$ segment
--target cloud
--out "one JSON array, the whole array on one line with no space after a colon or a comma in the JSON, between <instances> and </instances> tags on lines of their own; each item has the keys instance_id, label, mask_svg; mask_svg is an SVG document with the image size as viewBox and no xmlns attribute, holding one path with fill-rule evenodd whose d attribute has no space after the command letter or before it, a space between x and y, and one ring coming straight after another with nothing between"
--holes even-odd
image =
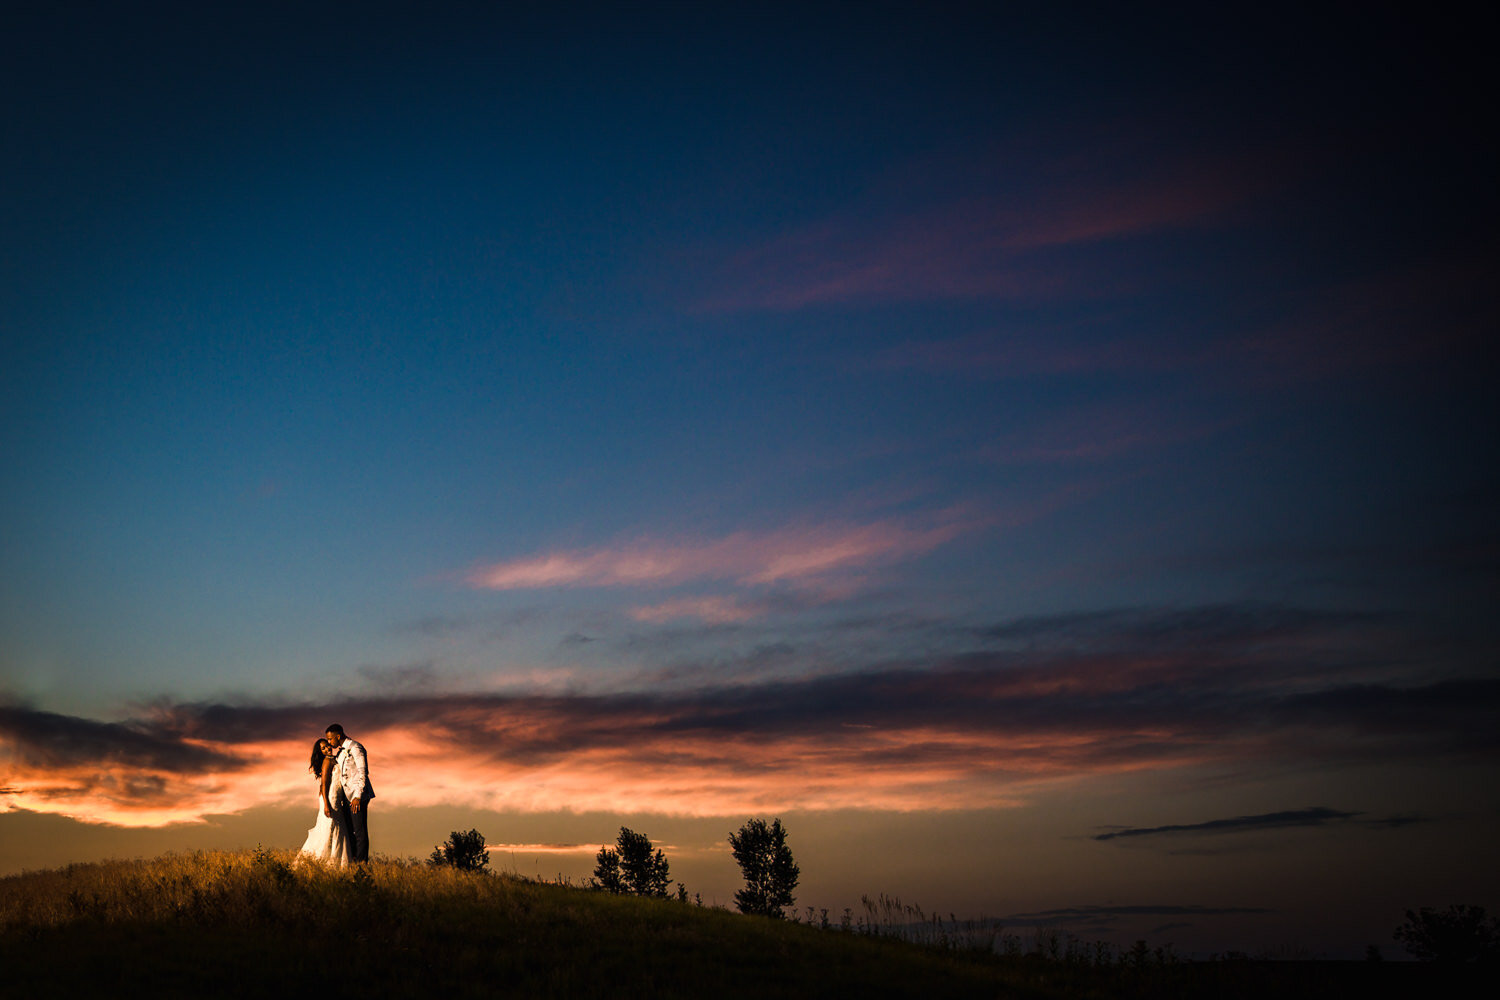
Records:
<instances>
[{"instance_id":1,"label":"cloud","mask_svg":"<svg viewBox=\"0 0 1500 1000\"><path fill-rule=\"evenodd\" d=\"M981 634L994 640L1040 644L1046 647L1150 648L1244 650L1266 643L1312 637L1383 623L1384 617L1375 613L1310 608L1269 602L1246 601L1178 607L1115 608L1016 618L983 628Z\"/></svg>"},{"instance_id":2,"label":"cloud","mask_svg":"<svg viewBox=\"0 0 1500 1000\"><path fill-rule=\"evenodd\" d=\"M1230 365L1259 382L1310 381L1375 370L1408 372L1413 365L1461 363L1483 348L1500 318L1500 299L1493 290L1494 259L1429 263L1352 280L1325 290L1293 310L1283 321L1224 345L1216 361Z\"/></svg>"},{"instance_id":3,"label":"cloud","mask_svg":"<svg viewBox=\"0 0 1500 1000\"><path fill-rule=\"evenodd\" d=\"M893 668L793 681L738 683L667 693L468 695L366 699L314 706L158 705L153 717L116 725L52 716L53 724L96 734L95 753L50 757L32 712L11 710L0 728L0 751L9 762L7 806L132 826L192 821L261 804L289 805L308 797L312 786L303 762L312 736L336 718L369 747L384 802L543 812L561 809L724 815L780 810L993 808L1016 804L1051 781L1193 766L1245 766L1250 761L1376 760L1476 752L1470 735L1495 725L1500 682L1464 682L1462 698L1433 686L1391 689L1373 713L1368 699L1329 698L1311 727L1298 709L1302 700L1232 675L1177 687L1177 668L1136 664L1119 679L1119 664L1087 658L1041 666L1016 665L999 654L924 668ZM1331 811L1201 823L1199 831L1336 820ZM1386 703L1420 706L1402 721ZM1450 706L1439 718L1421 707L1433 700ZM1172 832L1150 827L1104 837ZM152 753L131 753L144 738Z\"/></svg>"},{"instance_id":4,"label":"cloud","mask_svg":"<svg viewBox=\"0 0 1500 1000\"><path fill-rule=\"evenodd\" d=\"M1207 336L1200 330L1133 330L1103 317L1066 324L1007 326L949 337L915 339L879 350L866 364L877 370L985 379L1067 378L1105 374L1142 376L1189 372L1260 393L1266 388L1385 373L1409 374L1413 367L1456 366L1480 352L1500 318L1500 301L1492 287L1494 259L1427 263L1365 275L1327 287L1301 292L1279 303L1280 318L1250 330ZM1069 453L1068 437L1088 447L1093 437L1102 436L1114 450L1140 436L1192 434L1195 428L1168 413L1134 412L1095 407L1078 412L1075 419L1037 430L1042 440L1035 444L1023 440L1001 443L1005 452ZM1047 439L1064 437L1061 449Z\"/></svg>"},{"instance_id":5,"label":"cloud","mask_svg":"<svg viewBox=\"0 0 1500 1000\"><path fill-rule=\"evenodd\" d=\"M1250 155L1185 155L1168 162L1155 150L1129 165L1116 158L1105 171L1089 160L1058 161L1028 178L994 169L969 183L985 193L958 198L889 190L844 212L733 253L723 259L694 304L697 311L793 310L822 305L973 299L1035 300L1064 294L1097 295L1112 283L1096 272L1085 275L1060 263L1057 251L1210 224L1276 185L1285 168L1254 162ZM892 204L907 204L905 211L888 208Z\"/></svg>"},{"instance_id":6,"label":"cloud","mask_svg":"<svg viewBox=\"0 0 1500 1000\"><path fill-rule=\"evenodd\" d=\"M744 601L733 597L721 595L677 598L652 605L632 608L629 613L632 618L638 621L658 623L687 618L695 618L711 624L735 623L749 620L760 616L766 612L765 604Z\"/></svg>"},{"instance_id":7,"label":"cloud","mask_svg":"<svg viewBox=\"0 0 1500 1000\"><path fill-rule=\"evenodd\" d=\"M952 512L925 520L885 520L862 523L838 523L785 528L766 532L738 532L715 540L645 539L597 548L549 552L488 565L470 572L466 581L476 588L502 590L566 587L668 586L694 580L725 580L752 585L814 581L924 554L979 526L979 522Z\"/></svg>"},{"instance_id":8,"label":"cloud","mask_svg":"<svg viewBox=\"0 0 1500 1000\"><path fill-rule=\"evenodd\" d=\"M1326 807L1312 807L1303 809L1219 819L1190 824L1165 825L1154 827L1127 827L1096 835L1092 839L1099 841L1169 834L1223 834L1295 827L1320 827L1357 818L1363 813L1336 810Z\"/></svg>"},{"instance_id":9,"label":"cloud","mask_svg":"<svg viewBox=\"0 0 1500 1000\"><path fill-rule=\"evenodd\" d=\"M1084 341L1052 330L1027 330L1022 332L992 331L955 337L909 341L878 352L869 364L879 370L955 373L993 377L1025 378L1040 375L1072 375L1111 371L1150 371L1180 366L1181 359L1123 340Z\"/></svg>"},{"instance_id":10,"label":"cloud","mask_svg":"<svg viewBox=\"0 0 1500 1000\"><path fill-rule=\"evenodd\" d=\"M1363 825L1373 829L1399 829L1407 826L1431 822L1431 818L1415 813L1404 813L1381 818L1363 821Z\"/></svg>"},{"instance_id":11,"label":"cloud","mask_svg":"<svg viewBox=\"0 0 1500 1000\"><path fill-rule=\"evenodd\" d=\"M99 722L16 706L0 706L0 730L14 741L12 753L18 763L32 766L64 768L81 762L106 761L140 769L144 772L182 773L209 768L229 770L236 766L234 758L207 744L168 738L137 726Z\"/></svg>"},{"instance_id":12,"label":"cloud","mask_svg":"<svg viewBox=\"0 0 1500 1000\"><path fill-rule=\"evenodd\" d=\"M983 809L1021 804L1052 783L1191 768L1202 774L1398 761L1491 762L1500 751L1500 679L1481 676L1434 678L1435 663L1410 657L1386 618L1274 604L1245 603L1179 608L1112 609L1016 619L983 627L921 622L902 658L893 645L910 622L881 637L864 621L845 622L805 648L748 625L698 625L734 633L737 643L778 668L749 674L709 661L682 665L668 683L648 673L608 691L539 683L507 690L418 690L320 703L151 703L129 720L102 723L14 705L0 709L3 806L126 825L195 821L260 805L294 805L311 793L305 763L312 739L335 720L370 747L384 802L541 812L564 809L722 816L770 811ZM1174 826L1130 827L1104 834L1101 840L1345 822L1395 827L1416 818L1368 819L1324 807Z\"/></svg>"},{"instance_id":13,"label":"cloud","mask_svg":"<svg viewBox=\"0 0 1500 1000\"><path fill-rule=\"evenodd\" d=\"M1125 920L1142 917L1192 917L1196 918L1264 914L1276 911L1262 908L1233 906L1164 905L1111 905L1107 906L1078 906L1012 914L1002 918L1002 922L1039 926L1067 926L1098 930L1110 929ZM1163 929L1188 926L1180 921L1164 925Z\"/></svg>"},{"instance_id":14,"label":"cloud","mask_svg":"<svg viewBox=\"0 0 1500 1000\"><path fill-rule=\"evenodd\" d=\"M157 731L147 725L99 722L16 706L0 706L0 762L5 762L7 801L3 807L62 813L109 823L125 818L139 825L160 825L182 819L196 819L210 812L231 812L255 803L231 792L231 784L247 783L251 800L259 795L252 761L241 746L231 750L208 741ZM184 800L192 804L186 812L181 808ZM78 804L84 804L82 813L73 811Z\"/></svg>"},{"instance_id":15,"label":"cloud","mask_svg":"<svg viewBox=\"0 0 1500 1000\"><path fill-rule=\"evenodd\" d=\"M522 843L518 844L486 844L486 850L490 852L500 852L524 854L582 854L593 855L603 848L603 844L559 843Z\"/></svg>"}]
</instances>

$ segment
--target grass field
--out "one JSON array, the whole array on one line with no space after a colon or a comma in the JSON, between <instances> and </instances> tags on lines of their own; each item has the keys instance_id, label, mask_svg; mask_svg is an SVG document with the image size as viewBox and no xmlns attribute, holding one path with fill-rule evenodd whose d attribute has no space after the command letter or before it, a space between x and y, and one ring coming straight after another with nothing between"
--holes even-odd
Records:
<instances>
[{"instance_id":1,"label":"grass field","mask_svg":"<svg viewBox=\"0 0 1500 1000\"><path fill-rule=\"evenodd\" d=\"M501 875L470 874L408 862L379 860L362 869L329 870L297 863L290 851L200 852L78 866L0 878L0 978L6 996L39 997L146 992L154 996L266 997L333 990L371 997L684 997L875 996L974 997L1243 996L1432 995L1434 970L1407 963L1184 963L1158 957L1095 960L995 953L987 942L949 940L943 947L901 941L867 925L863 933L753 917L673 901L617 896Z\"/></svg>"}]
</instances>

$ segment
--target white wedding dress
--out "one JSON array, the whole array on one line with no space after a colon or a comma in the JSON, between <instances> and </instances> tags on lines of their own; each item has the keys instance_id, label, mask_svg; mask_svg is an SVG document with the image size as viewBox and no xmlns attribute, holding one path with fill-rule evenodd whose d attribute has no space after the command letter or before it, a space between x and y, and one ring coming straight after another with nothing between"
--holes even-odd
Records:
<instances>
[{"instance_id":1,"label":"white wedding dress","mask_svg":"<svg viewBox=\"0 0 1500 1000\"><path fill-rule=\"evenodd\" d=\"M315 825L309 832L299 854L317 861L342 867L349 863L349 846L340 811L330 803L329 808L334 813L331 817L325 814L320 794L317 809Z\"/></svg>"}]
</instances>

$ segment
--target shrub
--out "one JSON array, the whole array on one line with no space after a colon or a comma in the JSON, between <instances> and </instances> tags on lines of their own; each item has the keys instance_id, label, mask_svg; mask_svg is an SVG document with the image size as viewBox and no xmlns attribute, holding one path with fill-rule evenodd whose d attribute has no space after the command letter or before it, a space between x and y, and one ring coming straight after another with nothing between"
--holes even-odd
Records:
<instances>
[{"instance_id":1,"label":"shrub","mask_svg":"<svg viewBox=\"0 0 1500 1000\"><path fill-rule=\"evenodd\" d=\"M453 830L448 841L436 847L429 858L428 863L433 866L448 866L463 871L482 871L489 865L489 857L485 847L484 837L475 828L465 833Z\"/></svg>"},{"instance_id":2,"label":"shrub","mask_svg":"<svg viewBox=\"0 0 1500 1000\"><path fill-rule=\"evenodd\" d=\"M1404 945L1407 951L1419 960L1447 963L1462 963L1495 957L1500 930L1495 919L1487 919L1483 906L1450 905L1445 912L1423 907L1417 912L1406 910L1406 921L1394 931L1393 937Z\"/></svg>"},{"instance_id":3,"label":"shrub","mask_svg":"<svg viewBox=\"0 0 1500 1000\"><path fill-rule=\"evenodd\" d=\"M597 854L593 886L613 893L665 898L670 880L668 862L661 850L654 850L650 838L622 826L617 837L617 849L604 847Z\"/></svg>"}]
</instances>

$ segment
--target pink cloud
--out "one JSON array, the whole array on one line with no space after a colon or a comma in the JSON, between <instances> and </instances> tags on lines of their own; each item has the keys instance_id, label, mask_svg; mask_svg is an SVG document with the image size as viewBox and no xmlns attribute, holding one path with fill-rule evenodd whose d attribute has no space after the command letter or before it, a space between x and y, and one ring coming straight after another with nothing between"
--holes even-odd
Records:
<instances>
[{"instance_id":1,"label":"pink cloud","mask_svg":"<svg viewBox=\"0 0 1500 1000\"><path fill-rule=\"evenodd\" d=\"M764 608L726 596L703 596L678 598L647 606L642 606L631 609L630 616L638 621L657 623L686 618L694 618L712 624L725 624L745 621L761 616Z\"/></svg>"},{"instance_id":2,"label":"pink cloud","mask_svg":"<svg viewBox=\"0 0 1500 1000\"><path fill-rule=\"evenodd\" d=\"M928 553L979 524L952 514L924 522L887 520L864 523L839 523L785 528L766 532L738 532L718 539L698 540L645 539L598 548L553 552L493 564L476 569L465 578L476 588L501 590L583 586L667 586L694 580L728 580L750 585L814 581ZM738 613L727 603L703 603L698 610L730 616ZM661 613L672 617L689 606L681 603Z\"/></svg>"},{"instance_id":3,"label":"pink cloud","mask_svg":"<svg viewBox=\"0 0 1500 1000\"><path fill-rule=\"evenodd\" d=\"M1130 174L1120 169L1102 176L1098 167L1061 164L1042 180L1022 181L1009 190L991 182L991 192L893 216L887 209L868 209L823 221L729 256L696 306L700 311L791 310L822 304L979 298L1032 299L1065 293L1095 295L1109 290L1096 273L1084 278L1067 270L1054 259L1041 260L1038 252L1209 224L1280 183L1286 167L1242 156L1194 157Z\"/></svg>"}]
</instances>

